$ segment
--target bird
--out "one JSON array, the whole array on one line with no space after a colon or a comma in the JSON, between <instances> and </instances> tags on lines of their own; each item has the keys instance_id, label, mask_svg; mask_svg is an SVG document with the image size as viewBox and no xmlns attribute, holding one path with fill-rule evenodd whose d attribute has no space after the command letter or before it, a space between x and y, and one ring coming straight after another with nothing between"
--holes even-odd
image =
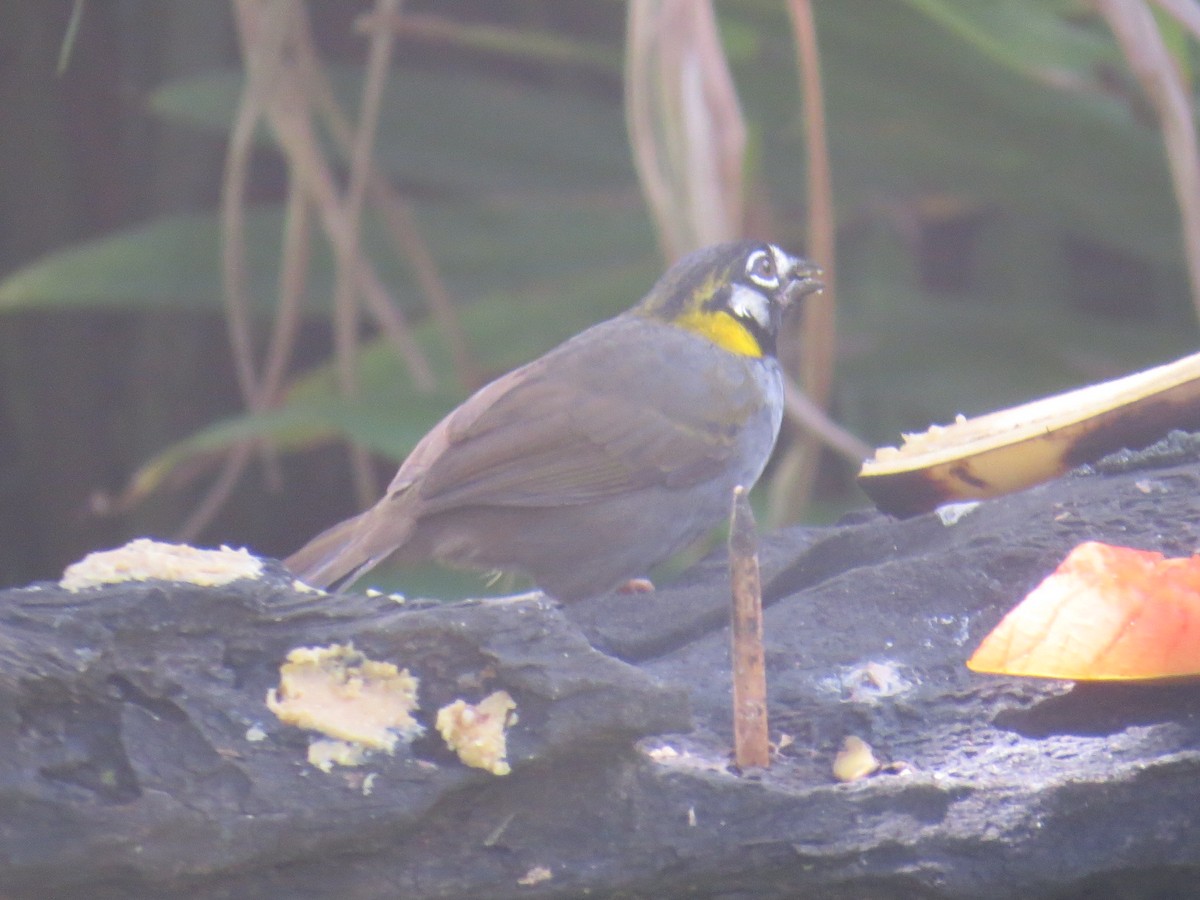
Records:
<instances>
[{"instance_id":1,"label":"bird","mask_svg":"<svg viewBox=\"0 0 1200 900\"><path fill-rule=\"evenodd\" d=\"M550 597L564 603L598 595L649 574L649 570L726 520L735 486L750 489L764 470L777 439L783 415L783 374L775 352L783 313L799 299L822 289L819 267L766 241L735 241L698 249L676 261L633 308L584 330L542 356L486 384L446 416L415 445L377 504L323 531L283 562L304 583L321 588L346 587L388 557L401 564L435 559L452 567L523 574Z\"/></svg>"}]
</instances>

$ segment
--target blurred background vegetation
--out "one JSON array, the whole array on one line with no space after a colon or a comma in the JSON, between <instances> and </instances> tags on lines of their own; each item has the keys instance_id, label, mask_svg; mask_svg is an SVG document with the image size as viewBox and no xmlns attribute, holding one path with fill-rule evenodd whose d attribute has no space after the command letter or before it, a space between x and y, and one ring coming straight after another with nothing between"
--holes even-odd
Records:
<instances>
[{"instance_id":1,"label":"blurred background vegetation","mask_svg":"<svg viewBox=\"0 0 1200 900\"><path fill-rule=\"evenodd\" d=\"M146 0L11 0L0 9L0 415L0 586L59 576L66 562L137 535L176 536L281 556L379 491L415 440L470 389L636 301L673 256L697 242L748 233L810 252L837 279L822 321L810 323L792 368L843 428L874 446L960 413L975 414L1170 359L1195 349L1196 321L1188 270L1189 207L1196 205L1191 50L1200 7L1188 0L1147 4L1132 0L719 0L712 34L709 5L691 0L447 0L340 3L264 0L169 5ZM866 502L853 485L854 466L791 430L781 453L801 452L799 489L785 461L773 466L770 511L777 520L824 520ZM701 84L702 114L688 104L689 77ZM1165 72L1176 93L1143 88ZM1171 120L1164 98L1183 98Z\"/></svg>"}]
</instances>

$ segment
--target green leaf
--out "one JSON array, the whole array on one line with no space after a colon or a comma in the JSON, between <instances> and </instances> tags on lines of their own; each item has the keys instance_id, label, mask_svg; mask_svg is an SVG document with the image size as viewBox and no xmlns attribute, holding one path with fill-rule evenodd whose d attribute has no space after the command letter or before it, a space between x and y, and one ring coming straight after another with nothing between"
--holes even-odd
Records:
<instances>
[{"instance_id":1,"label":"green leaf","mask_svg":"<svg viewBox=\"0 0 1200 900\"><path fill-rule=\"evenodd\" d=\"M988 0L982 3L957 0L905 0L908 4L985 56L1024 76L1040 81L1052 80L1061 83L1074 79L1081 83L1092 78L1097 65L1118 63L1121 57L1113 43L1100 29L1089 29L1067 18L1061 5L1040 0Z\"/></svg>"},{"instance_id":2,"label":"green leaf","mask_svg":"<svg viewBox=\"0 0 1200 900\"><path fill-rule=\"evenodd\" d=\"M20 269L0 282L0 311L23 308L120 307L142 306L185 310L214 309L221 301L218 227L214 215L200 214L168 217L56 251ZM247 252L252 272L262 274L278 255L278 240L272 244L259 239L279 230L279 214L261 210L249 213ZM255 280L249 295L261 312L266 309L274 287Z\"/></svg>"},{"instance_id":3,"label":"green leaf","mask_svg":"<svg viewBox=\"0 0 1200 900\"><path fill-rule=\"evenodd\" d=\"M132 478L127 494L130 499L138 500L159 489L180 466L197 458L212 456L248 440L266 440L277 450L291 452L331 440L338 435L352 435L357 443L376 453L396 455L413 446L438 420L451 400L447 394L414 394L408 397L402 409L371 403L332 402L294 403L259 413L241 415L212 424L172 445L141 466Z\"/></svg>"},{"instance_id":4,"label":"green leaf","mask_svg":"<svg viewBox=\"0 0 1200 900\"><path fill-rule=\"evenodd\" d=\"M1104 89L1088 61L1120 58L1117 48L1103 28L1088 30L1063 19L1063 4L1030 0L948 0L914 3L844 0L815 7L836 199L841 223L860 221L902 201L925 197L952 198L962 205L1009 212L1054 236L1071 235L1131 253L1159 266L1182 266L1177 209L1159 133L1136 116L1124 96ZM781 68L796 66L785 15L747 5L729 7L729 15L745 16L765 33L758 57L734 68L748 117L760 127L762 176L773 200L796 220L802 220L805 159L796 78L780 78ZM1029 76L1047 69L1078 76L1078 87L1057 87ZM1014 30L1011 47L1004 46L1006 21Z\"/></svg>"},{"instance_id":5,"label":"green leaf","mask_svg":"<svg viewBox=\"0 0 1200 900\"><path fill-rule=\"evenodd\" d=\"M460 203L418 204L418 220L448 283L461 298L569 274L584 280L594 268L647 260L654 252L650 225L637 205L569 203L482 204ZM6 277L0 284L0 311L24 308L135 307L184 310L221 310L222 291L219 223L215 214L165 216L146 224L54 252ZM283 216L279 208L259 208L247 212L245 251L247 260L248 296L253 309L264 316L275 306ZM370 217L363 235L364 249L395 296L413 308L419 291L412 274L378 222ZM334 257L323 240L314 240L308 289L309 307L327 306L333 293Z\"/></svg>"},{"instance_id":6,"label":"green leaf","mask_svg":"<svg viewBox=\"0 0 1200 900\"><path fill-rule=\"evenodd\" d=\"M385 90L376 140L376 159L399 180L468 193L504 190L610 189L615 185L635 186L635 179L619 101L594 94L575 93L485 73L432 71L403 68L395 71ZM223 133L230 128L244 81L241 72L219 72L196 75L162 86L150 99L150 109L167 119ZM331 69L334 93L352 116L362 89L360 70Z\"/></svg>"}]
</instances>

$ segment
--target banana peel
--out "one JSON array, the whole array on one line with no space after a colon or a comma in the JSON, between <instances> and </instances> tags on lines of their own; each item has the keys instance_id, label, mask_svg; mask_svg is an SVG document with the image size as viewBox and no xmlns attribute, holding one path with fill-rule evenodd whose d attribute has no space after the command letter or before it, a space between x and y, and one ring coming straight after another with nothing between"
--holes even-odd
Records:
<instances>
[{"instance_id":1,"label":"banana peel","mask_svg":"<svg viewBox=\"0 0 1200 900\"><path fill-rule=\"evenodd\" d=\"M950 501L984 499L1023 489L1059 476L1076 467L1119 449L1145 447L1173 429L1200 429L1200 357L1200 352L1147 370L969 419L961 416L952 425L935 425L923 433L904 435L901 447L881 447L863 464L857 481L881 510L901 517L918 514Z\"/></svg>"}]
</instances>

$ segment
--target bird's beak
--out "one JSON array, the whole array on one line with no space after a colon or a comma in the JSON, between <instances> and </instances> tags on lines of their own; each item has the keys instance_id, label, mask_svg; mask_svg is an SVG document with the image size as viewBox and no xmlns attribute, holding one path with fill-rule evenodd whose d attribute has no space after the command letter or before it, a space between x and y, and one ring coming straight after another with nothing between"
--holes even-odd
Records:
<instances>
[{"instance_id":1,"label":"bird's beak","mask_svg":"<svg viewBox=\"0 0 1200 900\"><path fill-rule=\"evenodd\" d=\"M818 265L798 258L788 274L788 281L782 294L784 305L788 306L799 301L802 297L823 291L824 284L820 279L824 271Z\"/></svg>"}]
</instances>

